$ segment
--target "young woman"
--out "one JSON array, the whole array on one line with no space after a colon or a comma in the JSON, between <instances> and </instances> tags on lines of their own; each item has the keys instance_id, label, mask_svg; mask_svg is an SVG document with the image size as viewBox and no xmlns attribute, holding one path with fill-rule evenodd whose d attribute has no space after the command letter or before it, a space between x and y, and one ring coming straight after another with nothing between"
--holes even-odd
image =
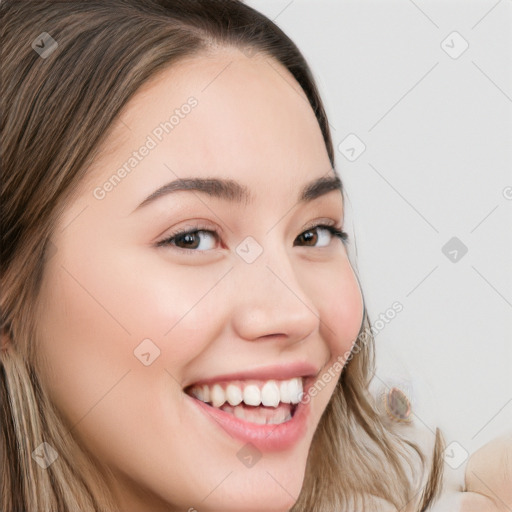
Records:
<instances>
[{"instance_id":1,"label":"young woman","mask_svg":"<svg viewBox=\"0 0 512 512\"><path fill-rule=\"evenodd\" d=\"M1 504L4 511L152 511L280 511L427 510L441 490L442 442L439 431L432 452L426 453L383 421L367 389L373 365L373 344L361 291L347 255L343 221L343 191L336 169L326 115L309 69L296 46L268 19L238 1L80 0L7 1L1 2L3 79L2 84L2 336L0 393L1 407Z\"/></svg>"}]
</instances>

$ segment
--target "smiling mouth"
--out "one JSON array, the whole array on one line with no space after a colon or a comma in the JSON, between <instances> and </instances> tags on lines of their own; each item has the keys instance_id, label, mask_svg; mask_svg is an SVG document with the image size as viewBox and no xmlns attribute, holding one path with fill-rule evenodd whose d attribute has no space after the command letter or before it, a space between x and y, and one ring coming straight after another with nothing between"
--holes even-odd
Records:
<instances>
[{"instance_id":1,"label":"smiling mouth","mask_svg":"<svg viewBox=\"0 0 512 512\"><path fill-rule=\"evenodd\" d=\"M301 401L303 394L304 379L299 377L286 380L238 380L211 384L193 385L187 387L184 391L190 396L210 406L233 416L240 420L260 425L271 424L281 424L289 421L293 418L297 405Z\"/></svg>"}]
</instances>

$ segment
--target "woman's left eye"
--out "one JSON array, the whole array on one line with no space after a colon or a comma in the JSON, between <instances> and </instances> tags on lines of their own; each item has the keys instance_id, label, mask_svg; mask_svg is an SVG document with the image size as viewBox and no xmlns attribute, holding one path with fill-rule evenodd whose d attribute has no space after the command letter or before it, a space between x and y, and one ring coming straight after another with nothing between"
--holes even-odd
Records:
<instances>
[{"instance_id":1,"label":"woman's left eye","mask_svg":"<svg viewBox=\"0 0 512 512\"><path fill-rule=\"evenodd\" d=\"M323 240L327 242L323 245L319 245L322 247L329 245L330 241L330 237L337 237L341 239L344 244L346 244L348 239L348 234L345 232L333 226L321 224L308 229L299 235L296 240L301 239L307 243L311 241L315 242L319 240ZM324 233L323 237L318 235L308 236L318 230ZM317 245L313 245L313 247L320 247ZM328 233L327 237L324 235Z\"/></svg>"},{"instance_id":2,"label":"woman's left eye","mask_svg":"<svg viewBox=\"0 0 512 512\"><path fill-rule=\"evenodd\" d=\"M156 243L157 246L174 246L179 249L200 252L210 250L215 248L215 239L219 239L217 231L199 229L195 229L173 233L168 237ZM313 227L309 228L298 236L296 240L302 241L304 245L312 247L324 247L329 245L332 237L338 237L345 244L347 244L348 234L333 226L320 224ZM205 244L201 247L201 240L205 240Z\"/></svg>"}]
</instances>

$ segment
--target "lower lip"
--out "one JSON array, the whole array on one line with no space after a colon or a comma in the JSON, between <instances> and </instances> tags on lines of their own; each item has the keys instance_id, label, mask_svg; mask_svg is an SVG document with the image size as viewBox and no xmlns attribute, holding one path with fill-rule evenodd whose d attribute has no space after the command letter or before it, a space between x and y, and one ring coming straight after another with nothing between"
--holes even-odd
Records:
<instances>
[{"instance_id":1,"label":"lower lip","mask_svg":"<svg viewBox=\"0 0 512 512\"><path fill-rule=\"evenodd\" d=\"M283 451L292 447L304 436L307 430L307 422L310 410L309 403L299 402L291 419L281 424L268 424L262 425L244 421L231 414L209 405L188 395L186 395L209 419L213 423L219 427L232 437L236 438L245 443L252 443L255 447L261 451L270 452Z\"/></svg>"}]
</instances>

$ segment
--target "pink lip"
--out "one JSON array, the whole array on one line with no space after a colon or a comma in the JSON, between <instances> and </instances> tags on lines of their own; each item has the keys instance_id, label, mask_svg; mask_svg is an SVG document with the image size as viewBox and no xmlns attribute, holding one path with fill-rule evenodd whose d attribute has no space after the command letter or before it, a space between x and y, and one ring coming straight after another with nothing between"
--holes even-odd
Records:
<instances>
[{"instance_id":1,"label":"pink lip","mask_svg":"<svg viewBox=\"0 0 512 512\"><path fill-rule=\"evenodd\" d=\"M306 362L296 362L289 364L281 364L255 368L228 374L224 374L202 379L193 383L193 385L197 385L219 383L224 381L247 380L251 379L256 380L287 380L296 377L309 377L316 376L320 370L313 364Z\"/></svg>"},{"instance_id":2,"label":"pink lip","mask_svg":"<svg viewBox=\"0 0 512 512\"><path fill-rule=\"evenodd\" d=\"M231 414L224 412L186 394L187 399L192 401L199 409L217 428L221 428L225 433L245 443L251 443L262 452L270 452L283 451L290 448L295 444L305 435L310 411L310 403L299 402L292 417L289 421L279 424L270 424L262 425L249 422L240 419ZM314 382L314 378L310 378L305 381L304 392L306 393ZM231 374L230 379L234 379Z\"/></svg>"}]
</instances>

